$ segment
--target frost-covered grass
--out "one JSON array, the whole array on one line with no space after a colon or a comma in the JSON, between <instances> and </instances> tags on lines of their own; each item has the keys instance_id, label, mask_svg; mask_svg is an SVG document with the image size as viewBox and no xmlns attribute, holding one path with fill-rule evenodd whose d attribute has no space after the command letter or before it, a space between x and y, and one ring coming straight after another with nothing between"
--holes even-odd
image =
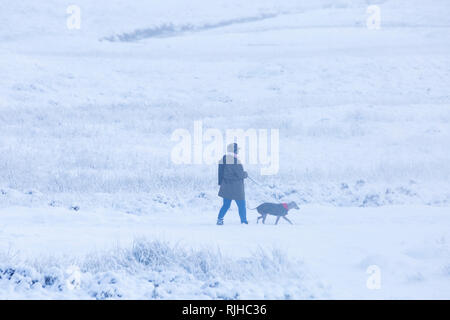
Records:
<instances>
[{"instance_id":1,"label":"frost-covered grass","mask_svg":"<svg viewBox=\"0 0 450 320\"><path fill-rule=\"evenodd\" d=\"M96 253L83 258L46 257L32 261L21 261L13 256L3 256L0 265L0 299L32 298L130 299L269 299L322 298L326 296L326 291L320 282L314 282L302 262L289 261L280 251L267 252L260 250L250 256L237 259L223 256L220 251L209 248L197 250L184 248L159 241L149 241L141 239L136 241L130 249L117 248L107 253Z\"/></svg>"},{"instance_id":2,"label":"frost-covered grass","mask_svg":"<svg viewBox=\"0 0 450 320\"><path fill-rule=\"evenodd\" d=\"M450 83L449 35L446 22L450 9L445 1L291 1L174 1L138 1L125 5L120 1L78 1L82 11L82 30L70 31L65 27L65 3L24 1L9 4L0 14L5 16L0 33L5 40L0 48L1 70L0 93L0 186L6 194L0 195L0 205L22 204L23 193L41 193L43 197L23 200L36 204L61 203L66 207L77 201L87 207L95 203L106 207L105 199L127 193L130 202L149 201L160 193L173 199L175 206L201 194L214 197L215 166L176 166L170 161L171 133L178 128L192 129L194 120L202 120L206 128L280 129L280 172L274 177L258 177L258 167L248 166L249 173L274 189L262 191L249 184L248 198L254 201L295 198L299 202L357 206L401 204L447 205L449 201L450 156L445 147L450 141L450 112L448 90ZM128 42L98 41L102 37L132 33L138 30L156 30L168 25L176 29L187 25L189 32ZM383 8L382 29L374 33L364 27L367 4L379 3ZM268 19L244 19L268 15Z\"/></svg>"}]
</instances>

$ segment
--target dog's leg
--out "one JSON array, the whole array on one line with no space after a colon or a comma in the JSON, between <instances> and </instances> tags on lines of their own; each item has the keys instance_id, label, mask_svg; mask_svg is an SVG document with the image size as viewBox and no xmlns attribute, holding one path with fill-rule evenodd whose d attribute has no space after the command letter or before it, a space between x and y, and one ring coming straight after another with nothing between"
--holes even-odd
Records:
<instances>
[{"instance_id":1,"label":"dog's leg","mask_svg":"<svg viewBox=\"0 0 450 320\"><path fill-rule=\"evenodd\" d=\"M266 221L267 214L264 214L263 216L263 220L262 221L264 225L265 223L265 219Z\"/></svg>"},{"instance_id":2,"label":"dog's leg","mask_svg":"<svg viewBox=\"0 0 450 320\"><path fill-rule=\"evenodd\" d=\"M280 217L279 215L276 220L275 225L277 225L279 221Z\"/></svg>"},{"instance_id":3,"label":"dog's leg","mask_svg":"<svg viewBox=\"0 0 450 320\"><path fill-rule=\"evenodd\" d=\"M285 216L283 216L284 219L288 221L292 226L293 223Z\"/></svg>"},{"instance_id":4,"label":"dog's leg","mask_svg":"<svg viewBox=\"0 0 450 320\"><path fill-rule=\"evenodd\" d=\"M260 222L258 221L264 217L262 215L258 217L257 220L257 224Z\"/></svg>"}]
</instances>

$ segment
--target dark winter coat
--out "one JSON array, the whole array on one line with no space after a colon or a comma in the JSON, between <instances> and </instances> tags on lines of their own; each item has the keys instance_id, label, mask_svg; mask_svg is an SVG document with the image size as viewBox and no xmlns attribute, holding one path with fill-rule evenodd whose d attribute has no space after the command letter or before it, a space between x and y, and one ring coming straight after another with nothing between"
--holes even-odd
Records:
<instances>
[{"instance_id":1,"label":"dark winter coat","mask_svg":"<svg viewBox=\"0 0 450 320\"><path fill-rule=\"evenodd\" d=\"M239 160L232 155L225 155L219 163L218 172L218 177L220 188L218 195L223 198L233 200L245 200L244 179L247 178L247 173L243 169L243 167Z\"/></svg>"}]
</instances>

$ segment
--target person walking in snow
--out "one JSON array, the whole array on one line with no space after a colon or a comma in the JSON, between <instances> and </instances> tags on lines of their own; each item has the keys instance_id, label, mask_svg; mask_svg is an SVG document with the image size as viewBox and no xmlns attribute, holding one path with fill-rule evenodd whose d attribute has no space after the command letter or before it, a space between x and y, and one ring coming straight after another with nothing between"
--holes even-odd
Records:
<instances>
[{"instance_id":1,"label":"person walking in snow","mask_svg":"<svg viewBox=\"0 0 450 320\"><path fill-rule=\"evenodd\" d=\"M223 225L223 219L231 204L234 199L238 207L241 224L248 224L246 216L245 191L244 190L244 179L248 177L248 173L243 170L243 166L237 156L239 149L237 143L232 143L227 146L227 152L220 161L218 167L218 183L220 187L218 195L223 198L223 203L218 216L217 225Z\"/></svg>"}]
</instances>

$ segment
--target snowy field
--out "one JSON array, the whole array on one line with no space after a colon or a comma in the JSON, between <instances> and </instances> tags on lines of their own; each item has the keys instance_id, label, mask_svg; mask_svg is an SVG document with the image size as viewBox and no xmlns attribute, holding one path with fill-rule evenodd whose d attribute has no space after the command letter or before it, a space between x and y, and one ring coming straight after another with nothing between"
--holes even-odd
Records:
<instances>
[{"instance_id":1,"label":"snowy field","mask_svg":"<svg viewBox=\"0 0 450 320\"><path fill-rule=\"evenodd\" d=\"M40 1L25 0L6 4L0 12L0 299L109 299L254 299L450 299L450 3L445 0L420 1L416 0L278 0L226 1L182 0L124 1L112 0ZM249 226L240 226L234 203L221 228L214 225L222 200L217 197L216 165L175 165L171 160L171 133L178 128L193 130L194 121L202 121L205 128L280 129L280 171L274 176L259 176L259 165L246 165L247 172L265 187L246 181L246 194L250 208L264 201L296 201L302 209L288 214L294 225L269 223L256 225L256 211L248 211ZM374 4L381 8L381 30L367 29L367 6ZM81 29L69 30L66 25L68 5L81 7ZM378 290L367 285L373 265L378 269L381 281Z\"/></svg>"}]
</instances>

